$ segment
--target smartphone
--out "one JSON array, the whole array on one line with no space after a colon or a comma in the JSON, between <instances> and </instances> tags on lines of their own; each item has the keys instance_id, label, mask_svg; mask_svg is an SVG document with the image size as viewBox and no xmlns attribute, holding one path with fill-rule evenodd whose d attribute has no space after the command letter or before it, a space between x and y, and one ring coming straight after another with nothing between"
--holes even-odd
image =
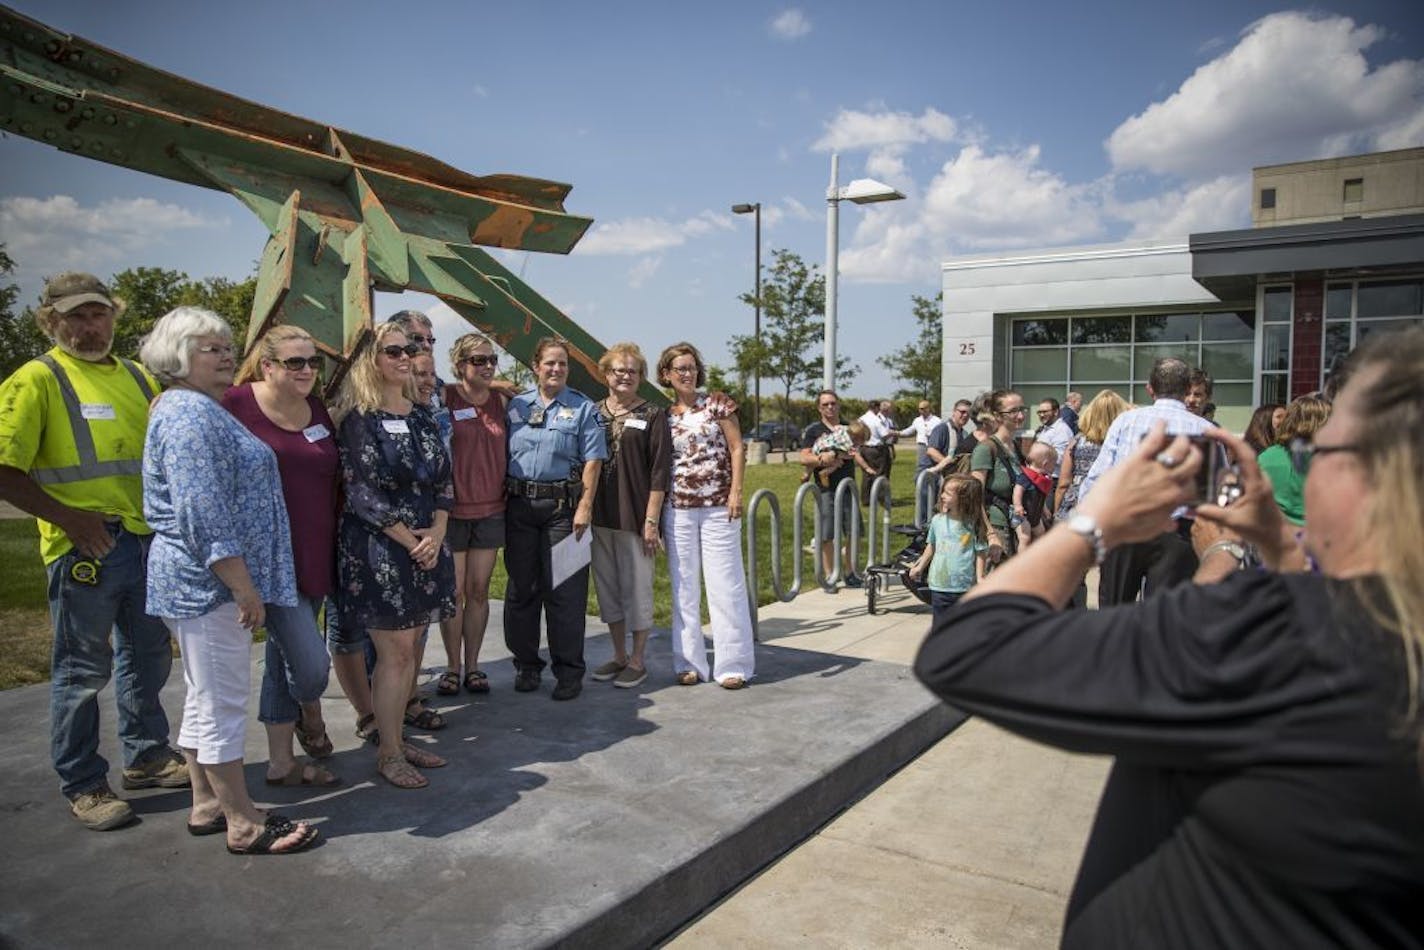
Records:
<instances>
[{"instance_id":1,"label":"smartphone","mask_svg":"<svg viewBox=\"0 0 1424 950\"><path fill-rule=\"evenodd\" d=\"M1193 495L1188 504L1193 507L1202 504L1213 504L1224 507L1240 497L1239 471L1223 444L1202 435L1192 435L1189 440L1201 453L1203 460L1195 474Z\"/></svg>"}]
</instances>

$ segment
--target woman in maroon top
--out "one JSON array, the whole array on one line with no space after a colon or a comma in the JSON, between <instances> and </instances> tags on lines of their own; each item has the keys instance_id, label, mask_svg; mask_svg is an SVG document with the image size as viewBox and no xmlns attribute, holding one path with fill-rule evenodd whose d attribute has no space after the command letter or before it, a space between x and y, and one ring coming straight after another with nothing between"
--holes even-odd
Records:
<instances>
[{"instance_id":1,"label":"woman in maroon top","mask_svg":"<svg viewBox=\"0 0 1424 950\"><path fill-rule=\"evenodd\" d=\"M461 684L471 693L489 693L487 675L478 668L478 658L489 618L489 585L498 550L504 543L505 477L508 457L505 416L507 397L491 389L497 362L491 341L479 333L461 335L450 350L450 359L459 380L446 385L441 398L453 421L450 443L455 499L445 540L453 553L457 587L455 616L440 625L447 656L447 668L436 685L441 695L457 694Z\"/></svg>"},{"instance_id":2,"label":"woman in maroon top","mask_svg":"<svg viewBox=\"0 0 1424 950\"><path fill-rule=\"evenodd\" d=\"M266 618L266 658L258 718L265 724L269 743L268 785L330 785L340 782L334 774L314 762L304 766L294 758L292 743L294 734L310 757L329 757L334 749L325 729L320 700L328 684L330 661L316 623L318 608L334 586L336 503L339 464L332 419L312 392L323 362L308 331L292 325L273 326L249 354L222 403L249 431L272 448L277 458L291 529L299 602L295 608L268 607Z\"/></svg>"}]
</instances>

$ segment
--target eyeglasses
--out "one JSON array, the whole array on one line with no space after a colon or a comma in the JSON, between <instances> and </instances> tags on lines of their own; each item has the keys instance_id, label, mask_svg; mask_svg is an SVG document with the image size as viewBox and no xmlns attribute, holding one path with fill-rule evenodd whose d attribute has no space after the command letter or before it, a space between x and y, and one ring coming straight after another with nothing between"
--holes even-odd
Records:
<instances>
[{"instance_id":1,"label":"eyeglasses","mask_svg":"<svg viewBox=\"0 0 1424 950\"><path fill-rule=\"evenodd\" d=\"M640 371L636 368L626 368L612 367L608 372L609 375L621 377L631 377L639 375Z\"/></svg>"},{"instance_id":2,"label":"eyeglasses","mask_svg":"<svg viewBox=\"0 0 1424 950\"><path fill-rule=\"evenodd\" d=\"M1310 440L1303 437L1295 437L1286 445L1294 471L1303 478L1308 472L1312 458L1316 455L1325 455L1335 453L1347 452L1360 453L1360 447L1351 445L1323 446L1316 445Z\"/></svg>"},{"instance_id":3,"label":"eyeglasses","mask_svg":"<svg viewBox=\"0 0 1424 950\"><path fill-rule=\"evenodd\" d=\"M270 361L281 365L290 372L297 372L306 367L314 371L321 371L324 367L324 355L319 354L308 357L292 357L284 359Z\"/></svg>"},{"instance_id":4,"label":"eyeglasses","mask_svg":"<svg viewBox=\"0 0 1424 950\"><path fill-rule=\"evenodd\" d=\"M670 372L682 376L695 376L698 372L696 364L689 366L669 366Z\"/></svg>"},{"instance_id":5,"label":"eyeglasses","mask_svg":"<svg viewBox=\"0 0 1424 950\"><path fill-rule=\"evenodd\" d=\"M1041 417L1051 415L1053 414L1054 410L1048 409L1041 409L1037 411L1037 415Z\"/></svg>"},{"instance_id":6,"label":"eyeglasses","mask_svg":"<svg viewBox=\"0 0 1424 950\"><path fill-rule=\"evenodd\" d=\"M224 356L231 356L235 349L230 345L204 344L195 348L197 352L208 354L214 354Z\"/></svg>"},{"instance_id":7,"label":"eyeglasses","mask_svg":"<svg viewBox=\"0 0 1424 950\"><path fill-rule=\"evenodd\" d=\"M425 346L433 346L436 342L436 338L432 335L428 336L417 333L411 333L406 336L411 342Z\"/></svg>"},{"instance_id":8,"label":"eyeglasses","mask_svg":"<svg viewBox=\"0 0 1424 950\"><path fill-rule=\"evenodd\" d=\"M423 348L413 343L408 343L403 346L394 344L383 346L380 351L392 359L398 359L402 356L413 357L417 355L422 351Z\"/></svg>"},{"instance_id":9,"label":"eyeglasses","mask_svg":"<svg viewBox=\"0 0 1424 950\"><path fill-rule=\"evenodd\" d=\"M1025 414L1027 411L1025 406L1018 406L1016 407L1012 407L999 411L998 415L1010 415Z\"/></svg>"},{"instance_id":10,"label":"eyeglasses","mask_svg":"<svg viewBox=\"0 0 1424 950\"><path fill-rule=\"evenodd\" d=\"M476 355L464 359L459 362L466 363L479 367L490 366L492 367L497 366L498 359L497 355Z\"/></svg>"},{"instance_id":11,"label":"eyeglasses","mask_svg":"<svg viewBox=\"0 0 1424 950\"><path fill-rule=\"evenodd\" d=\"M838 406L838 401L827 401L818 403L819 408L832 408Z\"/></svg>"}]
</instances>

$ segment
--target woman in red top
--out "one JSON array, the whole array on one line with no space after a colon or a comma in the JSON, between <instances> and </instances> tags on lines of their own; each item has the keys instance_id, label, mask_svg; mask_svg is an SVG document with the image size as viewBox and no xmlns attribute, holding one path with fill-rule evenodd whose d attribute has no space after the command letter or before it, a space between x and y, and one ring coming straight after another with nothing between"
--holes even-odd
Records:
<instances>
[{"instance_id":1,"label":"woman in red top","mask_svg":"<svg viewBox=\"0 0 1424 950\"><path fill-rule=\"evenodd\" d=\"M459 380L444 387L443 404L450 411L453 428L450 443L455 499L445 540L453 553L457 587L455 616L440 625L447 656L447 668L436 685L441 695L457 694L461 684L471 693L489 693L487 675L478 668L478 659L489 617L489 585L498 550L504 543L505 476L508 457L505 416L507 397L490 388L498 365L491 341L479 332L462 335L450 349L450 359Z\"/></svg>"},{"instance_id":2,"label":"woman in red top","mask_svg":"<svg viewBox=\"0 0 1424 950\"><path fill-rule=\"evenodd\" d=\"M279 325L269 330L248 355L237 375L236 385L223 396L223 406L276 454L291 531L299 601L295 608L268 608L265 668L258 713L266 728L269 746L268 785L333 785L340 779L314 762L304 766L293 757L293 735L314 759L332 755L333 748L325 728L320 700L328 684L330 661L315 621L320 604L333 591L337 488L339 466L334 424L320 400L312 392L323 364L310 333L295 325Z\"/></svg>"}]
</instances>

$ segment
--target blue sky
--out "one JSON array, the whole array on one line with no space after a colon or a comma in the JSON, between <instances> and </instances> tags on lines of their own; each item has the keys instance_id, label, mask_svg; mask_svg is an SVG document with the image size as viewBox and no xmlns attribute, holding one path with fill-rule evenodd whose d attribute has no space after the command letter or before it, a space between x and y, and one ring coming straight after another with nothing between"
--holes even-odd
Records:
<instances>
[{"instance_id":1,"label":"blue sky","mask_svg":"<svg viewBox=\"0 0 1424 950\"><path fill-rule=\"evenodd\" d=\"M753 221L728 212L734 202L763 202L763 259L782 246L823 265L829 156L839 150L842 182L868 175L896 185L909 200L864 208L846 204L841 213L840 349L863 370L850 392L869 397L894 387L875 359L912 339L911 294L934 295L945 257L1186 234L1248 225L1251 166L1424 144L1424 9L1400 2L1337 2L1302 8L1240 0L1167 5L1119 2L962 4L950 2L673 4L664 2L327 4L257 0L241 5L183 2L9 0L23 13L178 74L276 108L424 152L474 174L508 172L571 182L567 210L596 220L571 256L506 254L514 270L606 344L630 338L651 352L684 337L726 366L730 336L751 331L752 313L736 299L753 281ZM23 138L0 139L0 237L16 260L24 300L33 300L46 274L74 267L105 273L144 264L241 279L250 273L267 233L232 197L61 154ZM382 296L378 314L402 304Z\"/></svg>"}]
</instances>

